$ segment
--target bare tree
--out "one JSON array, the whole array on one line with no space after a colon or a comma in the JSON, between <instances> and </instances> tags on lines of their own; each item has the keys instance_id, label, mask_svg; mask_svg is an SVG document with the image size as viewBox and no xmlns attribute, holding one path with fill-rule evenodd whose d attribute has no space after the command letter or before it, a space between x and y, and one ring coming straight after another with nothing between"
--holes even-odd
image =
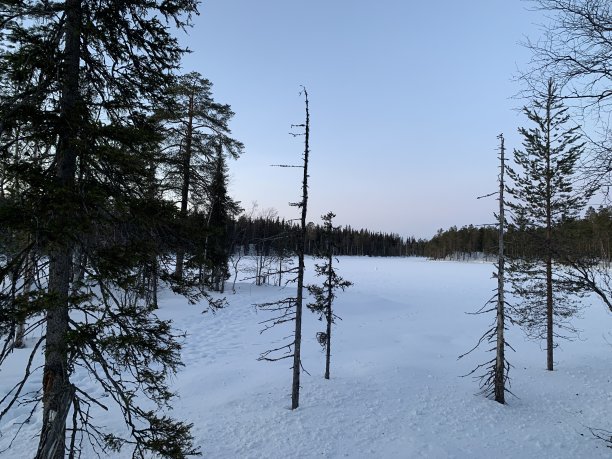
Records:
<instances>
[{"instance_id":1,"label":"bare tree","mask_svg":"<svg viewBox=\"0 0 612 459\"><path fill-rule=\"evenodd\" d=\"M554 76L559 85L567 87L567 98L581 100L586 107L604 106L608 107L612 98L612 69L609 64L612 59L612 8L608 0L530 0L536 10L544 13L549 21L543 28L543 35L538 41L528 40L526 46L533 51L529 69L522 76L530 88L536 91L538 86L543 80L542 75Z\"/></svg>"},{"instance_id":2,"label":"bare tree","mask_svg":"<svg viewBox=\"0 0 612 459\"><path fill-rule=\"evenodd\" d=\"M532 52L532 58L528 69L520 77L526 85L525 95L531 98L538 93L538 87L551 75L563 90L563 99L577 109L588 123L587 132L592 155L585 163L586 171L585 176L592 186L603 186L607 189L612 184L610 177L612 170L612 131L610 127L609 117L612 107L612 20L612 7L608 0L530 0L536 10L544 14L548 20L542 28L544 33L539 40L527 40L526 45Z\"/></svg>"},{"instance_id":3,"label":"bare tree","mask_svg":"<svg viewBox=\"0 0 612 459\"><path fill-rule=\"evenodd\" d=\"M505 266L504 238L505 224L504 181L505 159L505 147L503 134L500 134L500 166L499 189L498 241L499 250L498 255L497 277L498 281L497 294L496 327L496 356L494 372L494 397L497 402L504 404L507 378L508 371L510 366L505 357L505 350L506 342L504 337L505 325L505 301L504 294L505 286L504 282Z\"/></svg>"},{"instance_id":4,"label":"bare tree","mask_svg":"<svg viewBox=\"0 0 612 459\"><path fill-rule=\"evenodd\" d=\"M301 363L302 315L304 282L306 238L306 226L308 195L308 172L310 124L309 102L307 90L303 87L303 93L305 101L305 123L294 127L304 127L303 179L302 182L302 200L294 205L301 209L300 231L301 230L300 244L298 244L298 267L297 290L295 322L295 342L293 364L292 399L292 409L298 408L299 404L300 377Z\"/></svg>"},{"instance_id":5,"label":"bare tree","mask_svg":"<svg viewBox=\"0 0 612 459\"><path fill-rule=\"evenodd\" d=\"M278 167L293 167L302 168L303 172L302 181L302 198L299 202L290 204L301 209L298 245L297 243L298 265L294 272L296 276L297 286L296 296L269 303L259 304L258 307L273 313L273 317L263 322L265 326L264 330L287 322L294 322L295 327L293 336L290 342L276 348L261 353L260 360L275 361L288 358L293 358L292 399L291 409L296 409L299 405L301 358L302 324L304 282L306 238L307 230L306 223L308 196L308 169L310 149L309 145L310 125L309 100L306 88L302 87L300 95L304 95L305 107L305 124L292 125L292 128L303 128L303 133L293 133L292 136L304 136L304 142L303 165L299 166L285 165L278 165Z\"/></svg>"},{"instance_id":6,"label":"bare tree","mask_svg":"<svg viewBox=\"0 0 612 459\"><path fill-rule=\"evenodd\" d=\"M488 397L493 397L498 403L505 404L505 393L509 391L509 379L508 374L511 366L506 357L506 347L512 348L505 339L506 323L505 278L505 248L504 243L505 221L505 203L504 198L505 184L504 180L505 164L505 144L503 134L499 134L500 143L499 152L500 165L499 182L499 192L486 196L498 195L499 207L499 212L497 216L498 238L498 250L497 271L494 275L497 279L498 283L494 296L486 302L484 306L474 314L483 314L495 311L496 315L492 324L480 338L476 346L458 358L463 358L484 343L488 345L494 345L495 357L487 362L479 365L467 375L469 376L484 369L484 373L476 376L479 381L479 386L481 393Z\"/></svg>"}]
</instances>

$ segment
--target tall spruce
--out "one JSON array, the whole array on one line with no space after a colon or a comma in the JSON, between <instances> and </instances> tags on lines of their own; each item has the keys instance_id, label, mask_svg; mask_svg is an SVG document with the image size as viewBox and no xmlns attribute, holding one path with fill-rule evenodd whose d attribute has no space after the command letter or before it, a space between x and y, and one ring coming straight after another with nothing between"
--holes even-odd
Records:
<instances>
[{"instance_id":1,"label":"tall spruce","mask_svg":"<svg viewBox=\"0 0 612 459\"><path fill-rule=\"evenodd\" d=\"M574 191L576 163L585 149L577 127L567 127L570 117L553 80L548 79L544 93L533 101L533 108L525 107L523 111L530 121L536 125L532 128L520 128L519 132L523 138L523 150L514 150L515 169L507 165L507 172L512 184L506 189L512 198L507 205L515 213L514 225L520 225L527 234L532 251L532 256L513 259L509 267L509 272L514 294L522 300L514 309L514 318L527 332L530 337L546 340L547 359L546 368L552 372L554 365L555 337L566 337L574 331L570 321L571 317L577 313L579 306L576 297L581 291L578 285L568 281L561 264L567 247L559 232L559 227L563 222L576 218L588 200L590 193L584 190Z\"/></svg>"},{"instance_id":2,"label":"tall spruce","mask_svg":"<svg viewBox=\"0 0 612 459\"><path fill-rule=\"evenodd\" d=\"M78 454L83 440L90 439L105 456L129 444L137 457L149 450L163 457L179 458L195 453L189 426L166 415L172 395L165 381L181 366L179 336L167 323L154 315L152 300L143 294L139 268L164 254L163 242L171 233L175 212L171 203L162 202L150 166L160 160L160 125L150 117L164 99L184 51L170 32L188 26L190 16L196 13L196 0L142 1L131 2L72 0L50 2L33 0L4 4L0 61L0 143L4 170L9 170L11 196L0 205L1 220L9 232L29 235L13 256L0 262L0 330L15 321L16 297L21 298L18 318L26 323L25 339L35 340L22 377L1 401L0 419L18 402L42 403L42 423L37 458L57 459ZM95 423L93 411L106 408L107 400L118 405L125 418L126 435L111 434ZM76 383L75 372L86 372L108 397L100 401ZM30 397L35 371L30 359L44 347L44 364L41 387ZM7 163L4 154L18 141L29 151L39 149L41 153L35 159L27 153ZM36 285L28 282L28 259L39 257ZM149 398L158 409L141 408L137 398ZM196 300L199 293L177 284L176 288ZM2 346L0 365L7 359L7 345ZM71 413L70 439L66 438L66 421ZM19 200L13 188L16 183L20 185ZM160 275L171 282L168 271ZM2 335L5 344L12 338Z\"/></svg>"},{"instance_id":3,"label":"tall spruce","mask_svg":"<svg viewBox=\"0 0 612 459\"><path fill-rule=\"evenodd\" d=\"M238 203L231 199L227 190L228 174L223 150L223 146L220 142L216 147L217 153L210 165L211 181L208 196L208 206L206 218L206 236L204 244L203 262L207 270L206 277L213 290L223 293L225 281L229 278L229 261L231 245L229 230L231 220L242 211Z\"/></svg>"}]
</instances>

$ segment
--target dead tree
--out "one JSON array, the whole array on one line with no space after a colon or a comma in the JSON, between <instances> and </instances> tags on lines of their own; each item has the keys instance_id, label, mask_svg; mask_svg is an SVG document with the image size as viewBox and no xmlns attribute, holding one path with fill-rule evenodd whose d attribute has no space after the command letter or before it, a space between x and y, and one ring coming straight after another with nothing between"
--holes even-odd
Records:
<instances>
[{"instance_id":1,"label":"dead tree","mask_svg":"<svg viewBox=\"0 0 612 459\"><path fill-rule=\"evenodd\" d=\"M495 311L496 315L492 324L480 338L477 344L468 352L458 357L461 358L471 353L482 344L493 345L490 350L495 352L495 357L479 365L465 376L474 375L483 369L484 373L474 376L479 382L480 393L488 397L493 397L498 403L505 404L505 392L508 392L509 381L508 374L511 366L505 355L506 346L512 349L505 339L505 308L507 304L504 297L505 287L504 281L505 265L505 249L504 245L505 215L504 190L505 152L504 137L501 133L498 137L500 141L500 160L499 191L486 196L498 195L499 207L499 212L497 216L498 238L498 251L497 272L492 275L497 278L498 284L493 297L487 301L483 307L473 314L483 314Z\"/></svg>"},{"instance_id":2,"label":"dead tree","mask_svg":"<svg viewBox=\"0 0 612 459\"><path fill-rule=\"evenodd\" d=\"M302 133L292 133L293 136L304 136L304 142L303 165L299 166L287 165L275 165L279 167L294 168L303 168L302 189L302 199L298 202L289 204L301 209L301 214L297 247L298 263L297 268L291 270L295 275L294 281L297 281L297 289L296 296L269 303L258 304L258 308L274 313L273 317L261 323L265 326L263 331L286 322L294 322L295 327L293 337L291 341L279 347L265 351L260 355L259 360L276 361L288 358L293 358L292 400L291 409L296 409L299 405L299 393L300 387L302 324L303 299L306 243L306 224L308 193L308 173L310 122L308 92L303 86L300 95L304 95L305 105L305 124L292 125L292 128L304 128Z\"/></svg>"},{"instance_id":3,"label":"dead tree","mask_svg":"<svg viewBox=\"0 0 612 459\"><path fill-rule=\"evenodd\" d=\"M295 342L293 364L292 399L292 409L296 409L299 405L300 374L301 364L301 343L302 321L302 310L304 279L305 263L304 263L306 243L306 225L308 194L308 172L309 150L310 118L309 120L309 103L307 90L303 86L303 93L305 101L305 124L294 126L295 127L304 127L304 133L303 176L302 185L302 201L293 205L301 208L300 235L298 247L298 267L296 308L295 319Z\"/></svg>"},{"instance_id":4,"label":"dead tree","mask_svg":"<svg viewBox=\"0 0 612 459\"><path fill-rule=\"evenodd\" d=\"M498 241L499 250L498 253L497 277L498 281L497 294L496 337L496 358L494 374L494 396L496 401L502 404L505 404L505 387L508 369L505 357L505 340L504 336L505 324L504 275L505 262L504 249L504 231L505 227L504 202L504 191L505 147L503 134L500 134L500 165L499 188Z\"/></svg>"}]
</instances>

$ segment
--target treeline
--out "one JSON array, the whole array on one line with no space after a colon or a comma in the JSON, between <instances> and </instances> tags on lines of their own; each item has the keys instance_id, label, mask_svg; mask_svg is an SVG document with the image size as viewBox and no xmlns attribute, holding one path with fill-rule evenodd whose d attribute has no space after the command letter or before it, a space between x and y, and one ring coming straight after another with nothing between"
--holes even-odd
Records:
<instances>
[{"instance_id":1,"label":"treeline","mask_svg":"<svg viewBox=\"0 0 612 459\"><path fill-rule=\"evenodd\" d=\"M596 258L607 262L612 261L611 247L612 235L612 207L599 206L596 210L592 205L586 211L584 217L575 219L566 219L554 226L553 231L557 239L566 242L564 246L570 246L574 256L582 258ZM453 226L447 230L439 229L435 236L423 244L423 256L434 259L468 259L476 257L482 254L486 257L495 257L498 252L498 235L497 228L493 226L479 226L470 225L459 228ZM510 225L505 235L505 245L507 255L514 258L541 258L542 245L535 242L544 239L543 229L524 226L519 224Z\"/></svg>"},{"instance_id":2,"label":"treeline","mask_svg":"<svg viewBox=\"0 0 612 459\"><path fill-rule=\"evenodd\" d=\"M424 256L428 241L412 237L404 238L395 233L376 232L365 229L356 230L350 226L335 228L330 234L325 232L323 225L311 222L307 225L306 244L306 255L314 255L324 250L328 237L334 247L336 255L393 257L402 256ZM231 243L231 252L240 251L244 253L254 253L267 255L296 253L299 240L299 228L297 223L276 217L249 217L243 215L232 222L228 232L233 235L230 239Z\"/></svg>"},{"instance_id":3,"label":"treeline","mask_svg":"<svg viewBox=\"0 0 612 459\"><path fill-rule=\"evenodd\" d=\"M376 232L366 229L354 229L349 225L334 230L331 236L336 255L393 257L406 256L419 256L434 259L450 259L465 260L496 257L498 249L498 232L494 226L483 226L467 225L460 228L453 226L446 230L439 229L431 239L403 237L395 233ZM243 215L228 224L230 251L267 255L295 253L299 236L297 224L277 217L250 217ZM565 220L553 229L558 237L570 243L576 256L586 256L612 262L612 208L601 206L599 208L589 207L583 218ZM507 254L513 257L539 257L540 246L533 243L534 237L541 230L514 225L510 225L505 237ZM323 225L310 222L307 228L306 254L313 256L324 248L325 234Z\"/></svg>"}]
</instances>

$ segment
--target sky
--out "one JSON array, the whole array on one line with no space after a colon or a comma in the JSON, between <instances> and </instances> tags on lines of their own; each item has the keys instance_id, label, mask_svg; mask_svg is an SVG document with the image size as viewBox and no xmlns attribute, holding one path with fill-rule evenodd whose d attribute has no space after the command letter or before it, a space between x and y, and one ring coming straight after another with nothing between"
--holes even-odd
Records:
<instances>
[{"instance_id":1,"label":"sky","mask_svg":"<svg viewBox=\"0 0 612 459\"><path fill-rule=\"evenodd\" d=\"M215 101L230 104L235 114L230 127L235 138L246 144L243 157L230 163L230 192L248 211L256 201L259 212L273 207L282 218L298 218L297 208L287 205L301 198L301 169L274 168L273 164L301 164L303 138L290 136L291 124L304 123L304 103L299 91L302 85L308 89L311 115L308 220L320 223L320 216L333 210L336 224L430 239L439 228L492 223L496 199L475 199L497 189L497 134L504 133L508 150L521 147L516 128L529 123L517 109L526 103L514 97L522 88L516 77L527 65L531 53L520 43L540 35L541 14L529 10L529 3L519 0L434 0L430 1L380 0L375 2L359 0L204 0L192 28L180 41L193 51L184 60L184 71L198 71L212 82Z\"/></svg>"}]
</instances>

